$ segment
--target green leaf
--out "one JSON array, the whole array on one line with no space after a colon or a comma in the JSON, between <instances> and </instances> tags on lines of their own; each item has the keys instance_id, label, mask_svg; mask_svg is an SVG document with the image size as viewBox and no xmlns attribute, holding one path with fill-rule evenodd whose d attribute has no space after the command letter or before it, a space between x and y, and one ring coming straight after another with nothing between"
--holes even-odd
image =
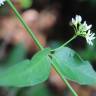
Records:
<instances>
[{"instance_id":1,"label":"green leaf","mask_svg":"<svg viewBox=\"0 0 96 96\"><path fill-rule=\"evenodd\" d=\"M27 49L25 48L24 44L20 43L16 45L12 50L8 56L7 60L6 61L7 64L14 64L19 62L23 60L24 60L25 57L27 53Z\"/></svg>"},{"instance_id":2,"label":"green leaf","mask_svg":"<svg viewBox=\"0 0 96 96\"><path fill-rule=\"evenodd\" d=\"M64 76L68 79L76 82L82 85L92 85L96 84L96 73L93 69L89 62L87 61L82 60L78 54L74 51L71 49L66 47L62 47L62 48L57 49L54 54L55 60L54 58L52 59L58 63L56 63L57 65L60 69L62 73L62 76Z\"/></svg>"},{"instance_id":3,"label":"green leaf","mask_svg":"<svg viewBox=\"0 0 96 96\"><path fill-rule=\"evenodd\" d=\"M17 64L13 64L13 65L6 68L3 68L3 70L0 70L0 86L7 86L20 87L24 87L31 86L36 84L41 83L46 80L47 80L48 77L50 72L50 63L48 59L48 56L47 56L50 51L50 49L46 49L44 50L39 52L31 59L33 60L26 60L22 62ZM1 67L0 69L2 69Z\"/></svg>"}]
</instances>

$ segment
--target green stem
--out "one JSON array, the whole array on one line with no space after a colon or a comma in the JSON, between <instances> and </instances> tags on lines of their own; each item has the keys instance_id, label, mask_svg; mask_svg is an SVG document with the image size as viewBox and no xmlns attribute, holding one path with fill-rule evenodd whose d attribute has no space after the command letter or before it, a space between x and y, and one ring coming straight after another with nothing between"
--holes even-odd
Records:
<instances>
[{"instance_id":1,"label":"green stem","mask_svg":"<svg viewBox=\"0 0 96 96\"><path fill-rule=\"evenodd\" d=\"M78 36L76 35L75 34L72 38L62 45L63 47L67 45L68 44Z\"/></svg>"},{"instance_id":2,"label":"green stem","mask_svg":"<svg viewBox=\"0 0 96 96\"><path fill-rule=\"evenodd\" d=\"M34 41L36 44L37 46L38 44L39 49L43 50L44 48L40 43L39 41L31 30L23 19L19 13L10 0L6 0L7 2L13 10L19 20L26 30L32 37Z\"/></svg>"},{"instance_id":3,"label":"green stem","mask_svg":"<svg viewBox=\"0 0 96 96\"><path fill-rule=\"evenodd\" d=\"M54 49L50 51L54 51L67 45L79 35L74 35L73 37L66 42L61 46L55 49Z\"/></svg>"},{"instance_id":4,"label":"green stem","mask_svg":"<svg viewBox=\"0 0 96 96\"><path fill-rule=\"evenodd\" d=\"M32 37L37 46L42 50L45 48L40 44L40 43L34 34L28 26L25 21L24 21L19 13L10 0L6 0L7 2L13 10L17 17L20 21L21 23L27 31ZM50 57L49 55L49 59L52 63L52 65L60 76L65 83L68 87L74 96L78 96L74 90L65 78L64 76L57 65L58 64L54 64L58 62L55 62L50 58ZM73 38L72 38L67 42L62 46L64 46L77 37L78 36L73 36ZM56 61L56 57L55 60ZM53 59L53 56L52 57Z\"/></svg>"},{"instance_id":5,"label":"green stem","mask_svg":"<svg viewBox=\"0 0 96 96\"><path fill-rule=\"evenodd\" d=\"M66 79L64 75L63 75L61 71L63 70L60 70L59 65L58 67L58 63L55 57L55 56L50 54L49 56L50 58L50 62L51 62L53 67L54 67L56 71L59 75L61 78L65 83L73 95L74 96L78 96L74 89L73 89L69 83ZM53 60L52 61L52 59L53 59Z\"/></svg>"}]
</instances>

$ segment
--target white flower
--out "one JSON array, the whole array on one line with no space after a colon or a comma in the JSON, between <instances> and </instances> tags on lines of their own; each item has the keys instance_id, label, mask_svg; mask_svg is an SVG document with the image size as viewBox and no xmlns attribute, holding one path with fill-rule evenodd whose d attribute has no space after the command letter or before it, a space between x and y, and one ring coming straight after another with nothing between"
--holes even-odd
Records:
<instances>
[{"instance_id":1,"label":"white flower","mask_svg":"<svg viewBox=\"0 0 96 96\"><path fill-rule=\"evenodd\" d=\"M73 17L72 20L72 24L76 26L77 26L77 24L81 23L82 19L80 15L76 15L75 20Z\"/></svg>"},{"instance_id":2,"label":"white flower","mask_svg":"<svg viewBox=\"0 0 96 96\"><path fill-rule=\"evenodd\" d=\"M89 45L93 45L93 42L92 42L96 37L95 38L95 33L91 33L90 30L86 33L85 37L86 39L86 40Z\"/></svg>"},{"instance_id":3,"label":"white flower","mask_svg":"<svg viewBox=\"0 0 96 96\"><path fill-rule=\"evenodd\" d=\"M0 0L0 6L3 5L6 0Z\"/></svg>"},{"instance_id":4,"label":"white flower","mask_svg":"<svg viewBox=\"0 0 96 96\"><path fill-rule=\"evenodd\" d=\"M80 15L76 15L75 20L73 17L72 20L72 24L73 24L75 28L74 27L75 33L76 35L81 36L85 38L86 38L86 40L89 45L93 45L93 41L95 38L95 33L91 33L91 31L92 25L87 25L86 21L85 20L83 24L82 21L82 17Z\"/></svg>"},{"instance_id":5,"label":"white flower","mask_svg":"<svg viewBox=\"0 0 96 96\"><path fill-rule=\"evenodd\" d=\"M91 29L92 27L92 25L87 25L86 21L83 21L85 22L81 25L81 29L79 30L87 31Z\"/></svg>"}]
</instances>

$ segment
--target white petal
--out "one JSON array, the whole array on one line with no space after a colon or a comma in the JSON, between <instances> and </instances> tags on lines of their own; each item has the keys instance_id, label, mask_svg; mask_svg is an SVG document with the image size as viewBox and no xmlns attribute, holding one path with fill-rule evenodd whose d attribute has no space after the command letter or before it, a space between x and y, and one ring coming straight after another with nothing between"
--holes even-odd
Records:
<instances>
[{"instance_id":1,"label":"white petal","mask_svg":"<svg viewBox=\"0 0 96 96\"><path fill-rule=\"evenodd\" d=\"M80 17L80 14L78 18L80 23L82 20L81 16Z\"/></svg>"},{"instance_id":2,"label":"white petal","mask_svg":"<svg viewBox=\"0 0 96 96\"><path fill-rule=\"evenodd\" d=\"M72 21L71 21L73 25L75 25L77 28L77 24L80 23L81 23L82 19L80 15L76 15L74 20L74 18L72 18Z\"/></svg>"},{"instance_id":3,"label":"white petal","mask_svg":"<svg viewBox=\"0 0 96 96\"><path fill-rule=\"evenodd\" d=\"M76 22L74 18L72 18L72 24L76 24L74 23Z\"/></svg>"},{"instance_id":4,"label":"white petal","mask_svg":"<svg viewBox=\"0 0 96 96\"><path fill-rule=\"evenodd\" d=\"M87 26L86 20L85 22L84 20L83 26Z\"/></svg>"},{"instance_id":5,"label":"white petal","mask_svg":"<svg viewBox=\"0 0 96 96\"><path fill-rule=\"evenodd\" d=\"M90 25L88 26L85 20L84 23L82 25L82 29L83 31L87 31L91 29L92 27L92 25Z\"/></svg>"},{"instance_id":6,"label":"white petal","mask_svg":"<svg viewBox=\"0 0 96 96\"><path fill-rule=\"evenodd\" d=\"M94 37L95 35L95 33L91 33L91 36L89 37Z\"/></svg>"},{"instance_id":7,"label":"white petal","mask_svg":"<svg viewBox=\"0 0 96 96\"><path fill-rule=\"evenodd\" d=\"M88 25L90 26L87 26L87 30L91 29L92 27L92 25Z\"/></svg>"},{"instance_id":8,"label":"white petal","mask_svg":"<svg viewBox=\"0 0 96 96\"><path fill-rule=\"evenodd\" d=\"M86 40L89 45L93 45L93 42L92 42L95 38L95 33L91 33L89 29L88 33L86 33L86 37L85 35Z\"/></svg>"},{"instance_id":9,"label":"white petal","mask_svg":"<svg viewBox=\"0 0 96 96\"><path fill-rule=\"evenodd\" d=\"M93 46L93 42L91 41L89 41L89 45Z\"/></svg>"},{"instance_id":10,"label":"white petal","mask_svg":"<svg viewBox=\"0 0 96 96\"><path fill-rule=\"evenodd\" d=\"M3 5L6 0L0 0L0 6Z\"/></svg>"},{"instance_id":11,"label":"white petal","mask_svg":"<svg viewBox=\"0 0 96 96\"><path fill-rule=\"evenodd\" d=\"M82 19L80 15L76 15L76 18L75 18L78 23L79 23L83 20Z\"/></svg>"},{"instance_id":12,"label":"white petal","mask_svg":"<svg viewBox=\"0 0 96 96\"><path fill-rule=\"evenodd\" d=\"M89 31L88 29L88 33L86 35L90 36L92 34L90 29Z\"/></svg>"}]
</instances>

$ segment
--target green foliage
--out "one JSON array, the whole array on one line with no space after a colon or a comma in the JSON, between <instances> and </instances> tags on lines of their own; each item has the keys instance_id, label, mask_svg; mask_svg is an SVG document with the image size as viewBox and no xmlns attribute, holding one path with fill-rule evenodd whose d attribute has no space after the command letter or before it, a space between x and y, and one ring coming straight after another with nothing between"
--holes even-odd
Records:
<instances>
[{"instance_id":1,"label":"green foliage","mask_svg":"<svg viewBox=\"0 0 96 96\"><path fill-rule=\"evenodd\" d=\"M48 87L44 82L43 84L39 84L33 87L23 89L23 90L19 92L19 96L55 96L57 95L53 95L52 92L51 93Z\"/></svg>"},{"instance_id":2,"label":"green foliage","mask_svg":"<svg viewBox=\"0 0 96 96\"><path fill-rule=\"evenodd\" d=\"M94 46L90 47L91 46L86 46L86 48L82 50L78 50L78 51L80 55L81 56L85 59L89 60L94 61L96 60L96 51L95 53L96 49L96 40L94 40Z\"/></svg>"},{"instance_id":3,"label":"green foliage","mask_svg":"<svg viewBox=\"0 0 96 96\"><path fill-rule=\"evenodd\" d=\"M96 86L96 73L93 69L89 62L87 61L82 60L78 54L74 51L71 49L66 47L62 47L62 48L57 49L54 54L55 58L55 59L53 58L54 61L57 60L55 61L59 63L56 63L58 67L58 69L59 67L62 73L62 77L63 75L68 79L74 81L82 85L93 85L95 84Z\"/></svg>"},{"instance_id":4,"label":"green foliage","mask_svg":"<svg viewBox=\"0 0 96 96\"><path fill-rule=\"evenodd\" d=\"M27 8L31 7L32 3L32 0L20 0L21 6L26 9Z\"/></svg>"},{"instance_id":5,"label":"green foliage","mask_svg":"<svg viewBox=\"0 0 96 96\"><path fill-rule=\"evenodd\" d=\"M0 86L10 86L21 87L30 86L40 83L44 81L48 78L50 71L50 61L49 63L48 58L47 56L50 51L50 49L46 49L44 50L39 52L31 59L33 60L26 60L16 64L14 64L8 67L2 68L0 68L4 70L0 70Z\"/></svg>"},{"instance_id":6,"label":"green foliage","mask_svg":"<svg viewBox=\"0 0 96 96\"><path fill-rule=\"evenodd\" d=\"M19 62L23 60L24 60L25 57L27 53L27 49L25 48L24 44L20 43L21 44L17 44L14 48L13 47L9 55L8 56L7 60L6 61L7 64L14 64Z\"/></svg>"},{"instance_id":7,"label":"green foliage","mask_svg":"<svg viewBox=\"0 0 96 96\"><path fill-rule=\"evenodd\" d=\"M79 50L80 55L84 58L90 60L96 60L96 53L95 52L96 50L88 47L84 50L80 51Z\"/></svg>"},{"instance_id":8,"label":"green foliage","mask_svg":"<svg viewBox=\"0 0 96 96\"><path fill-rule=\"evenodd\" d=\"M0 66L6 66L4 67L10 66L14 64L18 63L22 61L26 58L27 52L27 51L23 43L20 43L16 45L10 50L12 51L8 52L8 54L5 59L4 57L3 60L0 61ZM0 72L2 69L2 67L0 67ZM1 47L2 47L2 46L1 45Z\"/></svg>"}]
</instances>

